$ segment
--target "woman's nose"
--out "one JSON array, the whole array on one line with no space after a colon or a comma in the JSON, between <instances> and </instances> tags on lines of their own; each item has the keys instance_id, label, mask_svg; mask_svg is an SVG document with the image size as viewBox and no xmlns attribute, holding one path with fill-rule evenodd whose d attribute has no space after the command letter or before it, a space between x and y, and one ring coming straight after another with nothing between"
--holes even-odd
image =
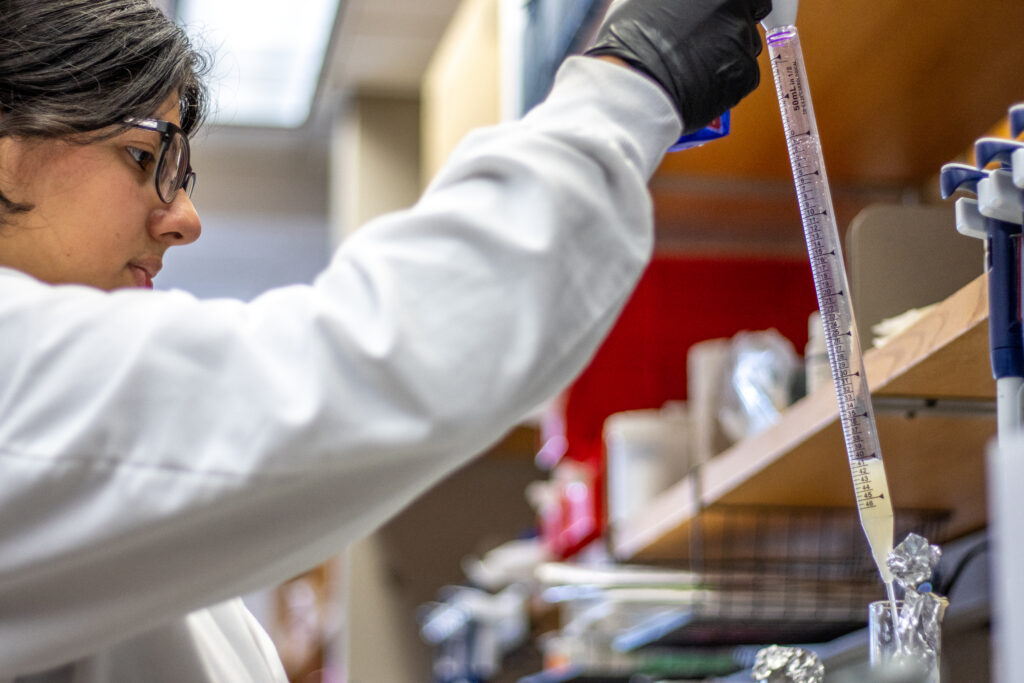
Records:
<instances>
[{"instance_id":1,"label":"woman's nose","mask_svg":"<svg viewBox=\"0 0 1024 683\"><path fill-rule=\"evenodd\" d=\"M184 245L194 242L201 236L201 223L195 208L185 191L179 190L171 204L165 205L151 215L149 230L152 238L169 246Z\"/></svg>"}]
</instances>

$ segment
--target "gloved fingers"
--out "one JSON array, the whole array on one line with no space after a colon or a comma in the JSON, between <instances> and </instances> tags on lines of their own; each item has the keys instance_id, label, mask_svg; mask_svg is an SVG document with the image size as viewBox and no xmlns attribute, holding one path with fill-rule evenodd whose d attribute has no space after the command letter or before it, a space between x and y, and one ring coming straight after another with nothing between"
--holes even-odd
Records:
<instances>
[{"instance_id":1,"label":"gloved fingers","mask_svg":"<svg viewBox=\"0 0 1024 683\"><path fill-rule=\"evenodd\" d=\"M722 36L730 35L737 49L755 58L760 54L763 48L760 31L758 25L752 14L748 15L745 10L751 8L748 0L737 0L743 5L742 9L734 3L737 12L733 20L720 22L721 30L717 32ZM770 8L770 0L766 0L769 6Z\"/></svg>"},{"instance_id":2,"label":"gloved fingers","mask_svg":"<svg viewBox=\"0 0 1024 683\"><path fill-rule=\"evenodd\" d=\"M756 24L751 25L747 25L745 30L746 30L747 39L746 44L750 54L756 57L762 52L763 46L760 34Z\"/></svg>"},{"instance_id":3,"label":"gloved fingers","mask_svg":"<svg viewBox=\"0 0 1024 683\"><path fill-rule=\"evenodd\" d=\"M616 56L659 83L673 101L688 133L698 129L733 106L758 84L760 76L757 58L763 48L757 20L771 10L771 0L615 0L610 5L594 43L586 54Z\"/></svg>"},{"instance_id":4,"label":"gloved fingers","mask_svg":"<svg viewBox=\"0 0 1024 683\"><path fill-rule=\"evenodd\" d=\"M719 47L723 49L706 64L708 80L701 84L700 90L705 93L706 99L701 101L697 92L692 90L684 94L682 114L685 126L684 133L690 133L707 125L716 117L737 105L745 95L756 88L760 81L760 71L756 58L748 54L737 45L730 49L724 49L726 43L720 43ZM738 42L740 37L736 36L732 39ZM696 102L700 107L691 106Z\"/></svg>"},{"instance_id":5,"label":"gloved fingers","mask_svg":"<svg viewBox=\"0 0 1024 683\"><path fill-rule=\"evenodd\" d=\"M751 54L755 57L759 56L763 49L763 44L759 33L755 30L753 33L751 45Z\"/></svg>"},{"instance_id":6,"label":"gloved fingers","mask_svg":"<svg viewBox=\"0 0 1024 683\"><path fill-rule=\"evenodd\" d=\"M744 24L744 28L748 33L749 38L747 45L754 56L760 55L763 47L758 26L758 22L766 16L772 9L772 0L742 0L747 3L749 14L749 21Z\"/></svg>"},{"instance_id":7,"label":"gloved fingers","mask_svg":"<svg viewBox=\"0 0 1024 683\"><path fill-rule=\"evenodd\" d=\"M772 11L772 0L755 0L752 9L752 16L757 22L763 19Z\"/></svg>"},{"instance_id":8,"label":"gloved fingers","mask_svg":"<svg viewBox=\"0 0 1024 683\"><path fill-rule=\"evenodd\" d=\"M740 58L719 72L720 93L727 97L731 95L731 99L727 99L722 102L720 107L723 112L737 105L743 96L739 93L748 93L756 89L760 81L760 71L756 59L748 56Z\"/></svg>"}]
</instances>

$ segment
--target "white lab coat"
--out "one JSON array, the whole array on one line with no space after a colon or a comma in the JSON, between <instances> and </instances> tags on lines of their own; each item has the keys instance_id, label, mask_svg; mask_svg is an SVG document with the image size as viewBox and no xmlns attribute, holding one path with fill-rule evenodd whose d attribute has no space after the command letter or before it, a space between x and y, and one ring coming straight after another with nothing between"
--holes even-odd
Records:
<instances>
[{"instance_id":1,"label":"white lab coat","mask_svg":"<svg viewBox=\"0 0 1024 683\"><path fill-rule=\"evenodd\" d=\"M564 387L581 370L609 329L650 258L653 216L646 182L681 126L668 99L656 85L624 68L577 57L563 67L552 96L523 120L476 132L462 144L414 208L377 219L345 243L313 285L272 290L248 304L226 300L199 301L185 293L130 290L106 293L79 286L47 286L15 271L0 269L0 681L46 670L25 680L86 682L279 681L285 677L272 645L235 596L285 580L338 552L495 441L532 408Z\"/></svg>"}]
</instances>

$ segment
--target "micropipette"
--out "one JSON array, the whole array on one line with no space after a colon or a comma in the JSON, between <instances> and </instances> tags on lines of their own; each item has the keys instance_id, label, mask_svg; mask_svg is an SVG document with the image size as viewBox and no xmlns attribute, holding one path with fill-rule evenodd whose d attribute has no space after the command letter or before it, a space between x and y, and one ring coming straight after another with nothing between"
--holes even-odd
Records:
<instances>
[{"instance_id":1,"label":"micropipette","mask_svg":"<svg viewBox=\"0 0 1024 683\"><path fill-rule=\"evenodd\" d=\"M1019 431L1024 423L1021 408L1024 395L1024 346L1022 342L1020 248L1022 225L1024 221L1024 173L1018 173L1017 165L1024 165L1024 143L983 136L974 143L977 168L968 167L964 172L962 164L948 164L943 167L940 177L943 197L948 199L958 188L972 191L978 196L972 205L980 216L986 242L986 267L989 285L989 331L991 364L996 383L998 442L1004 447L1009 436ZM960 206L971 201L966 198L957 199L957 217L961 215ZM1001 163L999 169L984 170L993 160Z\"/></svg>"},{"instance_id":2,"label":"micropipette","mask_svg":"<svg viewBox=\"0 0 1024 683\"><path fill-rule=\"evenodd\" d=\"M1024 131L1024 104L1019 104L1011 107L1009 113L1009 118L1011 134L1011 138L1018 138Z\"/></svg>"},{"instance_id":3,"label":"micropipette","mask_svg":"<svg viewBox=\"0 0 1024 683\"><path fill-rule=\"evenodd\" d=\"M761 22L764 27L798 199L817 298L825 333L827 352L838 402L839 413L861 524L890 600L894 600L892 575L887 565L888 554L893 550L893 511L852 306L836 221L807 80L799 37L796 27L797 0L774 0L773 11Z\"/></svg>"},{"instance_id":4,"label":"micropipette","mask_svg":"<svg viewBox=\"0 0 1024 683\"><path fill-rule=\"evenodd\" d=\"M1011 184L1009 171L1004 169L989 171L964 164L952 163L943 166L940 175L941 196L947 199L959 190L977 194L977 199L962 197L956 201L957 231L967 236L981 238L985 244L985 271L988 276L990 358L993 376L996 380L997 418L997 437L1000 445L1005 445L1007 438L1021 428L1020 392L1024 384L1024 346L1022 342L1021 310L1019 305L1020 287L1019 248L1022 218L1020 191ZM983 138L976 143L976 156L979 160L997 152L992 148L1002 141Z\"/></svg>"}]
</instances>

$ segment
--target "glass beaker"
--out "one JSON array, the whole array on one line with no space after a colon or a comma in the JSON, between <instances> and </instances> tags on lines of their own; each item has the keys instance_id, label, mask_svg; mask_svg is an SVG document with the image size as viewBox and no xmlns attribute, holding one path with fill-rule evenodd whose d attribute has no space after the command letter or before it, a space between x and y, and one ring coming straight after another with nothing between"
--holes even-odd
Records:
<instances>
[{"instance_id":1,"label":"glass beaker","mask_svg":"<svg viewBox=\"0 0 1024 683\"><path fill-rule=\"evenodd\" d=\"M870 661L874 679L888 683L940 683L940 671L941 622L944 608L939 610L908 610L903 600L895 601L895 612L889 599L870 603L869 611ZM893 622L894 612L897 616L898 622L895 629Z\"/></svg>"}]
</instances>

